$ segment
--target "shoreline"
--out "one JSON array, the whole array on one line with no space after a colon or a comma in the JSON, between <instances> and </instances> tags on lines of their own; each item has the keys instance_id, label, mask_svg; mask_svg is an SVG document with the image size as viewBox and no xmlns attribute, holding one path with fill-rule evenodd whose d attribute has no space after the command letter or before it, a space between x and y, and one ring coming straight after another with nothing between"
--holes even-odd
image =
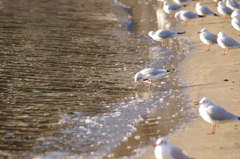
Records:
<instances>
[{"instance_id":1,"label":"shoreline","mask_svg":"<svg viewBox=\"0 0 240 159\"><path fill-rule=\"evenodd\" d=\"M236 122L231 122L224 124L217 124L216 134L212 135L207 135L205 134L211 131L211 125L203 120L198 113L198 107L194 105L194 101L198 101L203 97L209 97L214 103L223 107L234 114L240 116L240 96L240 54L239 56L240 49L235 49L229 50L229 55L223 55L223 49L217 44L211 46L211 51L205 51L208 46L202 43L197 32L203 28L207 28L211 32L216 34L221 31L225 32L229 36L240 42L240 38L237 31L231 27L231 19L227 19L227 22L223 22L223 16L218 17L208 16L203 21L196 19L189 22L187 26L180 25L181 29L186 29L186 37L195 45L195 50L187 54L183 61L181 61L177 68L178 74L177 76L181 83L186 87L184 90L188 96L189 104L193 106L192 112L198 117L188 123L183 125L183 129L178 130L174 133L169 135L168 137L171 143L179 147L191 157L199 159L240 159L240 123ZM138 159L142 159L146 158L151 159L155 159L154 152L154 148L149 147L144 154L138 157ZM202 2L205 6L207 6L214 12L218 14L217 9L214 2L210 2L206 3ZM195 12L193 6L196 3L192 3L184 9ZM224 81L226 79L229 81Z\"/></svg>"}]
</instances>

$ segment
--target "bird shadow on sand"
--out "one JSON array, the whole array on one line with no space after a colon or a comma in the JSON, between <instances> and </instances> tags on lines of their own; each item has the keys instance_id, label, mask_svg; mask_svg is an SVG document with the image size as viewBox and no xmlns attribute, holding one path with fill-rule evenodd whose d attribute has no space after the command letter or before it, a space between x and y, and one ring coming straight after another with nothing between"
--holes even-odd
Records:
<instances>
[{"instance_id":1,"label":"bird shadow on sand","mask_svg":"<svg viewBox=\"0 0 240 159\"><path fill-rule=\"evenodd\" d=\"M177 86L172 89L184 89L194 87L206 86L211 85L218 84L216 83L208 83L210 84L205 84L191 85Z\"/></svg>"}]
</instances>

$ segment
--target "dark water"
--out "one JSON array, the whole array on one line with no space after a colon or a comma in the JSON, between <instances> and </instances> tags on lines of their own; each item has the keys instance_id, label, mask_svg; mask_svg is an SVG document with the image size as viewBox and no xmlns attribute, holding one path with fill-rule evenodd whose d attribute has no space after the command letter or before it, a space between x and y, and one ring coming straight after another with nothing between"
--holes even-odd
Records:
<instances>
[{"instance_id":1,"label":"dark water","mask_svg":"<svg viewBox=\"0 0 240 159\"><path fill-rule=\"evenodd\" d=\"M175 130L179 125L187 120L190 116L183 111L189 109L182 100L187 97L182 93L182 86L178 83L175 72L161 81L155 83L153 90L148 91L146 84L140 84L134 89L133 82L133 76L144 67L169 68L175 68L177 64L189 50L190 47L182 37L167 41L168 48L160 48L158 43L145 36L149 29L157 29L156 16L141 21L141 15L136 15L134 10L130 8L132 1L127 6L117 1L107 0L66 0L41 0L37 1L27 0L1 0L0 5L0 28L1 32L0 43L1 68L0 89L1 100L0 107L0 158L114 158L136 155L155 140L159 135L166 135ZM145 1L135 1L143 10L155 12L157 8L156 4L149 2L146 6ZM152 13L141 14L148 18Z\"/></svg>"}]
</instances>

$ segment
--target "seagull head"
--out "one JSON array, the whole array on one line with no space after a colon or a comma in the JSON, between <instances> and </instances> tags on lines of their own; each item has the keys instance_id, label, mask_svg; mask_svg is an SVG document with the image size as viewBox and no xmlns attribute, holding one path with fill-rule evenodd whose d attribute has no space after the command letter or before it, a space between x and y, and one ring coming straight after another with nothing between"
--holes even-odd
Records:
<instances>
[{"instance_id":1,"label":"seagull head","mask_svg":"<svg viewBox=\"0 0 240 159\"><path fill-rule=\"evenodd\" d=\"M162 137L160 138L155 142L157 143L153 145L156 147L157 146L166 146L170 144L170 142L166 139L168 138Z\"/></svg>"},{"instance_id":2,"label":"seagull head","mask_svg":"<svg viewBox=\"0 0 240 159\"><path fill-rule=\"evenodd\" d=\"M199 35L201 33L209 32L208 29L204 28L199 32L198 31Z\"/></svg>"},{"instance_id":3,"label":"seagull head","mask_svg":"<svg viewBox=\"0 0 240 159\"><path fill-rule=\"evenodd\" d=\"M139 80L142 79L142 75L139 71L137 74L136 72L134 79L135 77L135 81L134 84L136 85Z\"/></svg>"},{"instance_id":4,"label":"seagull head","mask_svg":"<svg viewBox=\"0 0 240 159\"><path fill-rule=\"evenodd\" d=\"M222 37L227 35L223 32L219 32L217 35L217 37Z\"/></svg>"},{"instance_id":5,"label":"seagull head","mask_svg":"<svg viewBox=\"0 0 240 159\"><path fill-rule=\"evenodd\" d=\"M180 19L180 12L176 12L175 14L175 18L179 21L180 21L179 17Z\"/></svg>"},{"instance_id":6,"label":"seagull head","mask_svg":"<svg viewBox=\"0 0 240 159\"><path fill-rule=\"evenodd\" d=\"M218 6L222 6L223 4L223 2L218 2Z\"/></svg>"},{"instance_id":7,"label":"seagull head","mask_svg":"<svg viewBox=\"0 0 240 159\"><path fill-rule=\"evenodd\" d=\"M164 5L168 6L169 4L170 3L166 1L165 0Z\"/></svg>"},{"instance_id":8,"label":"seagull head","mask_svg":"<svg viewBox=\"0 0 240 159\"><path fill-rule=\"evenodd\" d=\"M203 97L205 98L203 98L195 105L201 105L203 104L206 105L204 104L209 105L213 103L209 98Z\"/></svg>"},{"instance_id":9,"label":"seagull head","mask_svg":"<svg viewBox=\"0 0 240 159\"><path fill-rule=\"evenodd\" d=\"M202 6L202 3L198 2L197 4L196 2L196 7L198 7Z\"/></svg>"},{"instance_id":10,"label":"seagull head","mask_svg":"<svg viewBox=\"0 0 240 159\"><path fill-rule=\"evenodd\" d=\"M151 37L153 37L155 33L154 31L150 31L147 35Z\"/></svg>"}]
</instances>

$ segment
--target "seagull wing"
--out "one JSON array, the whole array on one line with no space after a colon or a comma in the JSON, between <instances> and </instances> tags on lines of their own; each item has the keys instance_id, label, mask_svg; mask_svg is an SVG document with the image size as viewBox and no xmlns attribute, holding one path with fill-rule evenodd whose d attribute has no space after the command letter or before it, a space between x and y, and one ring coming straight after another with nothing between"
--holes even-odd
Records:
<instances>
[{"instance_id":1,"label":"seagull wing","mask_svg":"<svg viewBox=\"0 0 240 159\"><path fill-rule=\"evenodd\" d=\"M219 106L215 105L209 105L206 109L207 112L213 120L229 120L234 119L237 117L231 113L227 111L223 108Z\"/></svg>"},{"instance_id":2,"label":"seagull wing","mask_svg":"<svg viewBox=\"0 0 240 159\"><path fill-rule=\"evenodd\" d=\"M189 157L185 154L184 154L180 148L176 146L172 145L171 148L171 156L175 159L190 159L190 157Z\"/></svg>"}]
</instances>

